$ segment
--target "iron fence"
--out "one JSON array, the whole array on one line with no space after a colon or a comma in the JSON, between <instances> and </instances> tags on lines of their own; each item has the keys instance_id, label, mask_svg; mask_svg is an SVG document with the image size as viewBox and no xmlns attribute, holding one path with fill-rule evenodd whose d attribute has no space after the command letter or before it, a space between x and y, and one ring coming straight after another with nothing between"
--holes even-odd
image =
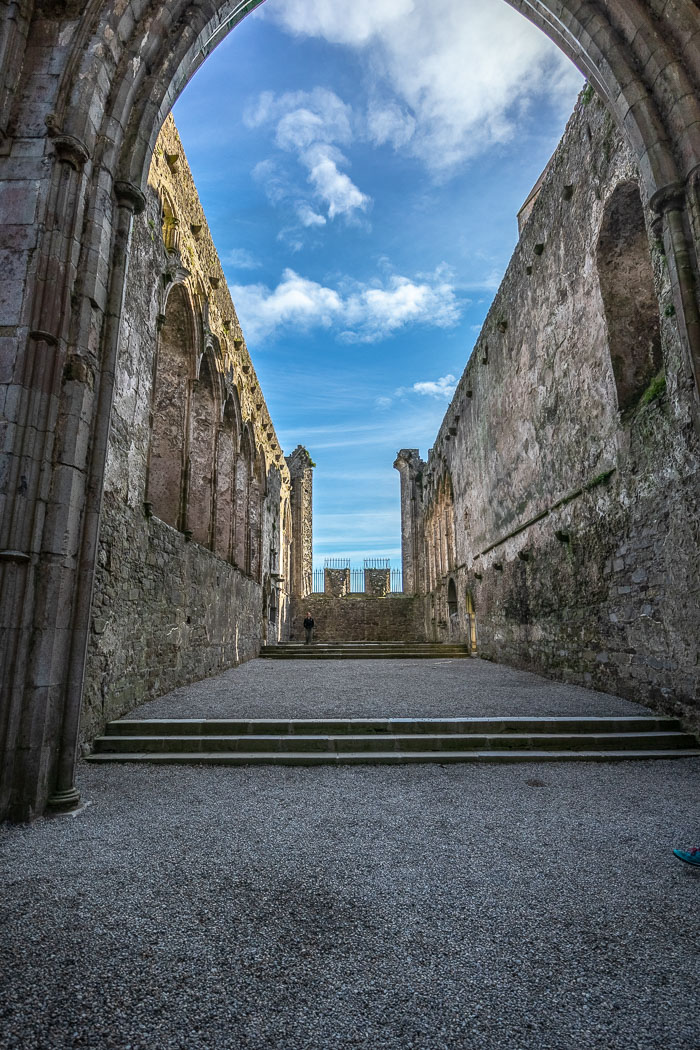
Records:
<instances>
[{"instance_id":1,"label":"iron fence","mask_svg":"<svg viewBox=\"0 0 700 1050\"><path fill-rule=\"evenodd\" d=\"M401 568L391 568L390 559L365 559L362 568L352 568L349 559L325 559L323 568L313 569L312 594L325 594L325 569L340 569L349 570L350 578L350 593L365 593L365 569L384 569L390 573L390 593L402 593L403 589L402 572Z\"/></svg>"}]
</instances>

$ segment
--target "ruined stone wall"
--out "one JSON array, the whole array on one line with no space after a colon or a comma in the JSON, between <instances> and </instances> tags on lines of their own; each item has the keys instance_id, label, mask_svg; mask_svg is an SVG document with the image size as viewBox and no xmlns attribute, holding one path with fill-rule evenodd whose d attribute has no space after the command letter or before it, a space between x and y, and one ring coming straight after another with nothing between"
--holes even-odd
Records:
<instances>
[{"instance_id":1,"label":"ruined stone wall","mask_svg":"<svg viewBox=\"0 0 700 1050\"><path fill-rule=\"evenodd\" d=\"M110 718L119 717L147 699L167 693L178 686L211 675L257 655L262 641L262 598L260 585L195 543L185 541L183 534L155 518L146 523L111 493L106 494L99 558L99 578L93 602L88 692L83 716L82 739L90 742Z\"/></svg>"},{"instance_id":2,"label":"ruined stone wall","mask_svg":"<svg viewBox=\"0 0 700 1050\"><path fill-rule=\"evenodd\" d=\"M468 608L473 604L481 655L620 694L697 719L700 553L697 445L663 246L639 184L635 165L602 104L587 92L580 100L564 138L546 172L517 247L427 461L412 464L424 490L415 518L421 519L424 567L429 580L426 635L441 640L468 637Z\"/></svg>"},{"instance_id":3,"label":"ruined stone wall","mask_svg":"<svg viewBox=\"0 0 700 1050\"><path fill-rule=\"evenodd\" d=\"M292 538L290 572L290 593L296 596L302 596L311 592L313 587L313 472L314 464L306 448L300 445L285 459L289 470L291 489L291 508Z\"/></svg>"},{"instance_id":4,"label":"ruined stone wall","mask_svg":"<svg viewBox=\"0 0 700 1050\"><path fill-rule=\"evenodd\" d=\"M259 386L174 123L169 116L158 140L150 172L146 211L135 218L120 345L103 506L81 735L87 741L111 718L118 717L145 700L255 656L262 642L288 636L289 584L284 571L290 560L290 475Z\"/></svg>"},{"instance_id":5,"label":"ruined stone wall","mask_svg":"<svg viewBox=\"0 0 700 1050\"><path fill-rule=\"evenodd\" d=\"M315 637L316 642L371 641L425 641L425 632L423 606L424 601L421 597L393 593L382 597L371 597L360 594L349 594L342 597L314 594L302 599L293 598L290 632L290 641L300 641L304 639L303 621L308 609L316 622Z\"/></svg>"}]
</instances>

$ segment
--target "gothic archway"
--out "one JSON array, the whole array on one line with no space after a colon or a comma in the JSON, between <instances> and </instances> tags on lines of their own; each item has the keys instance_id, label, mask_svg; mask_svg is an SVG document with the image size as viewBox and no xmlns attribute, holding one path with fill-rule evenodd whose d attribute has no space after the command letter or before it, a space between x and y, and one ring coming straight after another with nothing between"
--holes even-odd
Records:
<instances>
[{"instance_id":1,"label":"gothic archway","mask_svg":"<svg viewBox=\"0 0 700 1050\"><path fill-rule=\"evenodd\" d=\"M117 345L133 213L144 206L142 191L156 135L172 104L210 51L260 0L91 0L83 4L70 0L62 5L17 4L7 9L0 47L0 178L33 214L26 240L15 244L4 290L3 340L10 346L6 369L9 441L4 472L6 505L0 536L0 620L3 624L2 749L7 756L0 786L0 813L22 819L41 813L50 795L55 805L73 805L78 799L73 783L84 662ZM609 0L604 6L591 0L506 0L541 29L577 64L604 98L635 154L645 193L658 216L685 355L682 388L697 418L700 347L697 270L700 229L700 72L697 54L700 12L693 0ZM43 49L52 49L52 74L46 76ZM32 154L14 147L32 140Z\"/></svg>"}]
</instances>

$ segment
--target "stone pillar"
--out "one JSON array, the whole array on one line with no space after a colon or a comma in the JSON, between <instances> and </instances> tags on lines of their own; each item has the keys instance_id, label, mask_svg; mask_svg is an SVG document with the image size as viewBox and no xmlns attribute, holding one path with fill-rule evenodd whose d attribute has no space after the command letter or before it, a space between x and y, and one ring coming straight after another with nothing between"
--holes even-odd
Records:
<instances>
[{"instance_id":1,"label":"stone pillar","mask_svg":"<svg viewBox=\"0 0 700 1050\"><path fill-rule=\"evenodd\" d=\"M422 547L423 517L422 492L422 477L426 464L422 460L417 449L400 449L393 467L399 471L401 479L401 523L403 591L410 594L420 593L424 588L423 579L424 575L420 555Z\"/></svg>"},{"instance_id":2,"label":"stone pillar","mask_svg":"<svg viewBox=\"0 0 700 1050\"><path fill-rule=\"evenodd\" d=\"M301 598L311 593L313 588L312 491L312 473L314 464L306 448L300 445L286 459L290 474L292 530L290 595Z\"/></svg>"},{"instance_id":3,"label":"stone pillar","mask_svg":"<svg viewBox=\"0 0 700 1050\"><path fill-rule=\"evenodd\" d=\"M390 593L391 587L391 570L388 566L387 568L364 568L364 592L367 596L376 597L383 597Z\"/></svg>"},{"instance_id":4,"label":"stone pillar","mask_svg":"<svg viewBox=\"0 0 700 1050\"><path fill-rule=\"evenodd\" d=\"M351 585L351 577L350 566L343 568L324 568L324 594L334 597L343 597L350 593Z\"/></svg>"}]
</instances>

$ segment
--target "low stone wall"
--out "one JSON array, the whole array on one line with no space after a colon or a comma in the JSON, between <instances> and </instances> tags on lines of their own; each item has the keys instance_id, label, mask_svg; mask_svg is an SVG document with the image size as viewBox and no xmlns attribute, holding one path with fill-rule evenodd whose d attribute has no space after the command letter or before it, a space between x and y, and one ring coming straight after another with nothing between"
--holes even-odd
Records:
<instances>
[{"instance_id":1,"label":"low stone wall","mask_svg":"<svg viewBox=\"0 0 700 1050\"><path fill-rule=\"evenodd\" d=\"M402 594L390 594L383 597L372 597L361 594L350 594L340 597L315 594L306 598L292 601L290 638L293 642L304 639L303 622L307 609L316 622L315 639L319 642L348 641L424 641L425 637L423 598Z\"/></svg>"},{"instance_id":2,"label":"low stone wall","mask_svg":"<svg viewBox=\"0 0 700 1050\"><path fill-rule=\"evenodd\" d=\"M110 719L122 716L141 703L189 683L220 672L257 655L262 641L262 587L225 561L156 518L147 519L108 493L105 497L87 664L80 741L91 741Z\"/></svg>"}]
</instances>

